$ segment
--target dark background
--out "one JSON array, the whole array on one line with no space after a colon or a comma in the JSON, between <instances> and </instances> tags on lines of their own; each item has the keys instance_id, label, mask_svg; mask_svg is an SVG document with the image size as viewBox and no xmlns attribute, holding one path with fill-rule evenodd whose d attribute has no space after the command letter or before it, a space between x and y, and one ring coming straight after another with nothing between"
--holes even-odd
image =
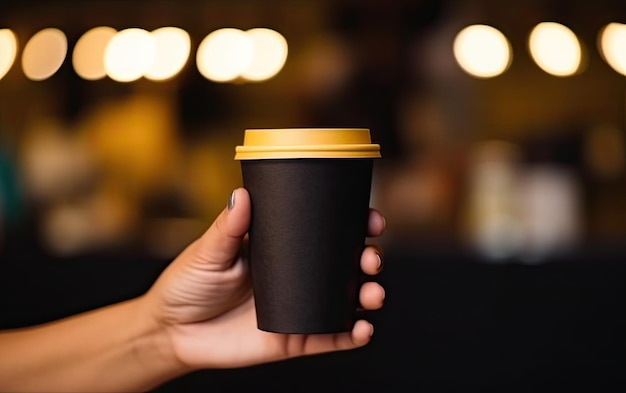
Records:
<instances>
[{"instance_id":1,"label":"dark background","mask_svg":"<svg viewBox=\"0 0 626 393\"><path fill-rule=\"evenodd\" d=\"M379 280L386 288L386 304L382 309L365 316L376 326L372 342L362 349L293 360L238 370L214 370L200 371L170 382L155 390L163 392L254 389L260 391L482 391L494 389L506 391L622 391L626 386L624 378L626 271L622 256L599 250L570 258L557 259L538 266L486 264L460 248L421 247L420 251L398 246L387 249L385 269ZM0 301L3 327L16 327L39 323L129 298L145 291L167 262L159 260L132 258L83 257L58 260L15 255L3 262L1 270Z\"/></svg>"}]
</instances>

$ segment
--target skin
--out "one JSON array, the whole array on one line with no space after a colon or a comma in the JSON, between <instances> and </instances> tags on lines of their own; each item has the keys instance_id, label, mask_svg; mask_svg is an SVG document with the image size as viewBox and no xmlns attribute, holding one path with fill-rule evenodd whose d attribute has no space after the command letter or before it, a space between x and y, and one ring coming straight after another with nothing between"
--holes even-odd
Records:
<instances>
[{"instance_id":1,"label":"skin","mask_svg":"<svg viewBox=\"0 0 626 393\"><path fill-rule=\"evenodd\" d=\"M319 335L278 334L258 331L248 266L238 253L250 223L250 200L246 189L234 190L232 207L226 208L201 237L191 244L170 264L146 293L137 298L38 326L0 332L0 391L61 391L65 392L76 391L144 391L152 389L167 381L195 370L210 368L236 368L327 352L355 349L369 343L374 327L365 320L357 321L351 332ZM372 310L381 308L384 298L384 289L376 282L367 282L361 286L360 301L363 309ZM379 273L382 267L382 250L370 245L362 252L361 269L367 276ZM368 237L381 236L385 226L384 216L370 208Z\"/></svg>"}]
</instances>

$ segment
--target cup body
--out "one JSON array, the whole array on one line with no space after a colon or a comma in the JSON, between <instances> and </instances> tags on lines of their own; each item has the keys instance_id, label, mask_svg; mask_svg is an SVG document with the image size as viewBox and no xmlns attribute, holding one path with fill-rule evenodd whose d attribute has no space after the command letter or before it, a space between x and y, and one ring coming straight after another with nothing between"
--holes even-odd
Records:
<instances>
[{"instance_id":1,"label":"cup body","mask_svg":"<svg viewBox=\"0 0 626 393\"><path fill-rule=\"evenodd\" d=\"M363 130L341 134L341 129L336 131L342 138L335 137L335 130L315 130L297 129L292 132L267 132L273 146L265 146L265 135L247 131L244 147L238 147L236 159L241 159L243 184L251 198L252 216L249 231L249 256L257 316L258 329L280 333L317 334L350 331L355 321L361 277L360 258L364 247L367 230L372 173L374 159L380 156L378 150L373 153L368 131L366 140L360 140L364 135Z\"/></svg>"},{"instance_id":2,"label":"cup body","mask_svg":"<svg viewBox=\"0 0 626 393\"><path fill-rule=\"evenodd\" d=\"M267 331L285 333L331 333L351 330L355 320L360 279L359 261L366 237L372 170L372 159L313 159L248 160L241 163L244 186L250 194L252 206L252 218L249 234L249 255L256 304L258 328Z\"/></svg>"}]
</instances>

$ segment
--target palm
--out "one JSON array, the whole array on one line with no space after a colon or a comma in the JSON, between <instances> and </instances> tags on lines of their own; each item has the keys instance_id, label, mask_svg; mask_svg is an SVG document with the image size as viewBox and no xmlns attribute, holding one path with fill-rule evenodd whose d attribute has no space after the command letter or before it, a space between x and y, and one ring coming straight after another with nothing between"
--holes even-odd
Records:
<instances>
[{"instance_id":1,"label":"palm","mask_svg":"<svg viewBox=\"0 0 626 393\"><path fill-rule=\"evenodd\" d=\"M184 363L200 368L227 368L247 366L267 362L305 355L335 350L347 349L354 346L350 337L350 333L319 335L285 334L264 332L256 328L256 316L253 299L251 296L247 301L236 308L212 320L173 327L172 340L179 357Z\"/></svg>"},{"instance_id":2,"label":"palm","mask_svg":"<svg viewBox=\"0 0 626 393\"><path fill-rule=\"evenodd\" d=\"M254 364L267 360L275 360L284 357L284 344L287 340L285 336L263 332L256 328L256 316L252 296L242 304L226 313L207 321L172 326L171 337L175 350L179 357L184 363L197 367L236 367Z\"/></svg>"},{"instance_id":3,"label":"palm","mask_svg":"<svg viewBox=\"0 0 626 393\"><path fill-rule=\"evenodd\" d=\"M170 315L170 336L176 353L182 362L195 367L238 367L323 351L326 345L334 340L333 335L306 335L269 333L257 329L254 301L243 261L239 259L227 272L204 271L193 264L186 264L172 274L185 277L202 277L202 280L179 280L176 286L172 286L165 314ZM228 310L218 315L216 310L222 309L228 304ZM212 292L214 296L209 297L200 295ZM193 275L188 269L194 269Z\"/></svg>"}]
</instances>

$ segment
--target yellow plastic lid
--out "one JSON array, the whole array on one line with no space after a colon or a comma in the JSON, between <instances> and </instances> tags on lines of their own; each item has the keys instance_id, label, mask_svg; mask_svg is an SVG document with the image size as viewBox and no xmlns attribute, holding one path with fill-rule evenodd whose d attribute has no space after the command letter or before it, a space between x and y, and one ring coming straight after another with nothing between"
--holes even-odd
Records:
<instances>
[{"instance_id":1,"label":"yellow plastic lid","mask_svg":"<svg viewBox=\"0 0 626 393\"><path fill-rule=\"evenodd\" d=\"M235 160L276 159L309 158L380 158L380 144L371 144L370 130L362 128L290 128L288 129L249 129L245 130L243 145L236 147Z\"/></svg>"}]
</instances>

